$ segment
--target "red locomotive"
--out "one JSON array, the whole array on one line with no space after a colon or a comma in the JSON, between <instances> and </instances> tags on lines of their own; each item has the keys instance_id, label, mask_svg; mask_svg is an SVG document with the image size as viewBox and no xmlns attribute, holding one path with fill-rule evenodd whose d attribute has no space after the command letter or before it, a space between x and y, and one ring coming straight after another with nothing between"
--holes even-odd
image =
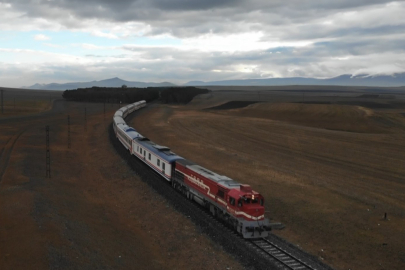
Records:
<instances>
[{"instance_id":1,"label":"red locomotive","mask_svg":"<svg viewBox=\"0 0 405 270\"><path fill-rule=\"evenodd\" d=\"M172 177L172 185L176 188L183 191L189 199L193 200L202 205L209 208L211 213L215 216L231 225L238 233L242 234L244 238L251 238L266 237L270 230L269 221L264 216L264 198L248 185L241 184L225 176L220 175L187 160L183 159L175 161L175 168L174 177Z\"/></svg>"},{"instance_id":2,"label":"red locomotive","mask_svg":"<svg viewBox=\"0 0 405 270\"><path fill-rule=\"evenodd\" d=\"M113 119L113 126L117 137L121 142L131 153L158 173L166 180L172 183L173 187L181 191L190 199L209 209L212 214L230 225L240 234L245 238L253 238L266 237L270 230L269 221L264 216L264 200L262 196L256 192L248 185L241 184L227 177L215 173L181 157L172 152L167 147L158 145L144 137L133 128L127 126L123 118L133 111L145 106L145 101L140 101L126 106L117 111Z\"/></svg>"}]
</instances>

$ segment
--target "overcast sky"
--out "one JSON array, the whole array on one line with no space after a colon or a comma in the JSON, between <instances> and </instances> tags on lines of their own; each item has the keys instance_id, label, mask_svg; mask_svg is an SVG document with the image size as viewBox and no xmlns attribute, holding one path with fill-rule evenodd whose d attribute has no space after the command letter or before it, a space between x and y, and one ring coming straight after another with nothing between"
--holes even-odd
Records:
<instances>
[{"instance_id":1,"label":"overcast sky","mask_svg":"<svg viewBox=\"0 0 405 270\"><path fill-rule=\"evenodd\" d=\"M328 1L324 0L220 0L38 0L0 0L0 86L17 87L41 83L100 80L115 77L133 81L157 82L168 81L181 84L193 80L219 80L299 76L323 78L347 74L389 74L405 72L405 1L347 0Z\"/></svg>"}]
</instances>

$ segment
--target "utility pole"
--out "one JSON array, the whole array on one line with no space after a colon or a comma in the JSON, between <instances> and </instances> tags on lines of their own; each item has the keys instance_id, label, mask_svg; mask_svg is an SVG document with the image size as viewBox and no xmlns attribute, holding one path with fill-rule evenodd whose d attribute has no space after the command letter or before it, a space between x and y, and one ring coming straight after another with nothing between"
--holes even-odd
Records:
<instances>
[{"instance_id":1,"label":"utility pole","mask_svg":"<svg viewBox=\"0 0 405 270\"><path fill-rule=\"evenodd\" d=\"M84 115L85 127L85 131L87 131L87 111L86 106L84 110Z\"/></svg>"},{"instance_id":2,"label":"utility pole","mask_svg":"<svg viewBox=\"0 0 405 270\"><path fill-rule=\"evenodd\" d=\"M106 111L105 104L106 106L105 101L105 97L104 100L104 122L105 120L105 115Z\"/></svg>"},{"instance_id":3,"label":"utility pole","mask_svg":"<svg viewBox=\"0 0 405 270\"><path fill-rule=\"evenodd\" d=\"M3 94L4 90L2 89L1 91L0 89L1 93L1 111L3 115L4 113L4 109L3 98Z\"/></svg>"},{"instance_id":4,"label":"utility pole","mask_svg":"<svg viewBox=\"0 0 405 270\"><path fill-rule=\"evenodd\" d=\"M69 114L67 118L68 124L68 149L72 148L71 147L71 143L70 128L70 116Z\"/></svg>"},{"instance_id":5,"label":"utility pole","mask_svg":"<svg viewBox=\"0 0 405 270\"><path fill-rule=\"evenodd\" d=\"M51 178L50 158L50 152L49 135L49 125L47 125L46 128L46 178Z\"/></svg>"}]
</instances>

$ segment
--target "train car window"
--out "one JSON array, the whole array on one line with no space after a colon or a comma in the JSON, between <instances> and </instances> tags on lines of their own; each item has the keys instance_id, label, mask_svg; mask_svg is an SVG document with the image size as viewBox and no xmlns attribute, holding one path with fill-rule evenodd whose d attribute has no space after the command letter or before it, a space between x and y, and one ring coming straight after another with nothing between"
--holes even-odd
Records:
<instances>
[{"instance_id":1,"label":"train car window","mask_svg":"<svg viewBox=\"0 0 405 270\"><path fill-rule=\"evenodd\" d=\"M165 164L166 163L162 162L162 166L163 172L165 169Z\"/></svg>"},{"instance_id":2,"label":"train car window","mask_svg":"<svg viewBox=\"0 0 405 270\"><path fill-rule=\"evenodd\" d=\"M139 153L139 146L137 146L137 150Z\"/></svg>"},{"instance_id":3,"label":"train car window","mask_svg":"<svg viewBox=\"0 0 405 270\"><path fill-rule=\"evenodd\" d=\"M157 159L157 166L160 166L160 161L161 160Z\"/></svg>"},{"instance_id":4,"label":"train car window","mask_svg":"<svg viewBox=\"0 0 405 270\"><path fill-rule=\"evenodd\" d=\"M149 152L149 157L148 157L150 161L151 159L151 154Z\"/></svg>"},{"instance_id":5,"label":"train car window","mask_svg":"<svg viewBox=\"0 0 405 270\"><path fill-rule=\"evenodd\" d=\"M242 199L239 199L238 202L238 206L241 207L242 207L243 203L242 205Z\"/></svg>"},{"instance_id":6,"label":"train car window","mask_svg":"<svg viewBox=\"0 0 405 270\"><path fill-rule=\"evenodd\" d=\"M233 197L229 197L229 200L230 204L234 206L235 204L235 199Z\"/></svg>"}]
</instances>

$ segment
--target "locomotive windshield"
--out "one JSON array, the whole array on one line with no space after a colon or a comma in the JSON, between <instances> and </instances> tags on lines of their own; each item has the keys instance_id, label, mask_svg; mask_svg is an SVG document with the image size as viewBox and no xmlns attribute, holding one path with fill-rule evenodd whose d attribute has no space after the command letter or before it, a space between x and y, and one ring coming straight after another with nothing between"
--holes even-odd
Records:
<instances>
[{"instance_id":1,"label":"locomotive windshield","mask_svg":"<svg viewBox=\"0 0 405 270\"><path fill-rule=\"evenodd\" d=\"M245 198L245 204L250 204L250 203L254 204L258 203L258 200L257 199Z\"/></svg>"},{"instance_id":2,"label":"locomotive windshield","mask_svg":"<svg viewBox=\"0 0 405 270\"><path fill-rule=\"evenodd\" d=\"M245 195L240 198L244 201L245 204L255 204L259 203L259 197L256 195L251 195L247 194L249 195Z\"/></svg>"}]
</instances>

